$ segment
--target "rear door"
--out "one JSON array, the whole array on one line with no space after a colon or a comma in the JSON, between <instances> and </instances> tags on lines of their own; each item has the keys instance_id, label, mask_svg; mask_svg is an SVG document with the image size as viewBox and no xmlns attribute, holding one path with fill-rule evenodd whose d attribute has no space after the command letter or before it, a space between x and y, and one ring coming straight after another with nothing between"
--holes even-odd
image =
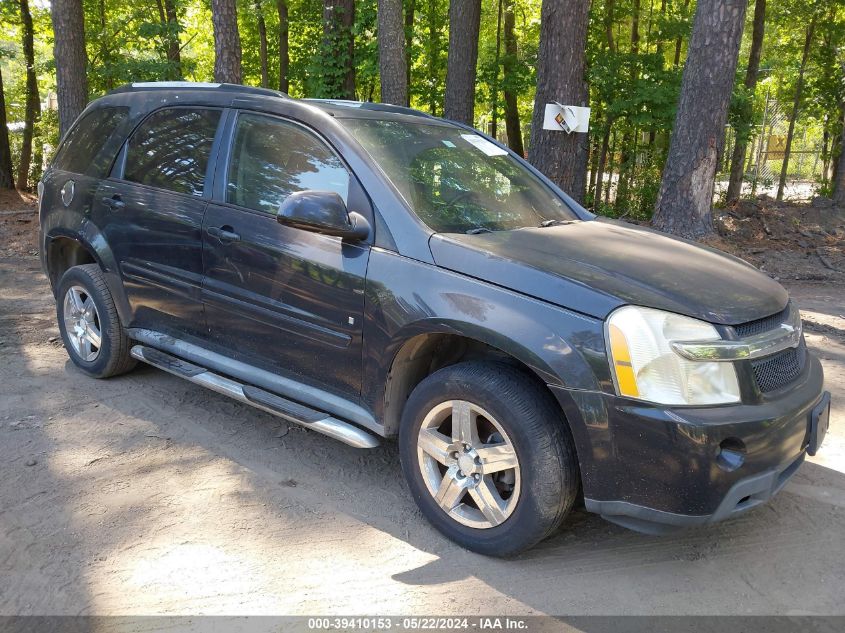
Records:
<instances>
[{"instance_id":1,"label":"rear door","mask_svg":"<svg viewBox=\"0 0 845 633\"><path fill-rule=\"evenodd\" d=\"M88 216L101 179L107 176L127 130L123 129L129 125L129 108L121 106L105 106L87 111L74 125L63 140L51 165L44 175L41 205L41 227L45 228L46 215L52 215L59 226L73 226L77 218ZM58 283L58 279L52 279L53 284Z\"/></svg>"},{"instance_id":2,"label":"rear door","mask_svg":"<svg viewBox=\"0 0 845 633\"><path fill-rule=\"evenodd\" d=\"M209 206L204 222L205 274L203 293L209 331L215 342L229 350L230 355L351 399L358 397L361 383L362 325L365 278L370 244L344 242L338 238L280 225L275 219L279 204L293 192L310 189L335 191L355 210L365 213L372 222L372 212L360 185L333 149L311 130L293 121L269 115L241 111L237 116L227 157L222 155L215 179L215 200Z\"/></svg>"},{"instance_id":3,"label":"rear door","mask_svg":"<svg viewBox=\"0 0 845 633\"><path fill-rule=\"evenodd\" d=\"M112 176L101 185L95 199L103 230L120 268L132 313L131 327L147 328L179 336L185 333L202 336L205 328L202 302L200 295L202 275L202 223L210 192L206 192L207 177L223 110L210 108L175 107L157 110L148 116L131 135L118 157Z\"/></svg>"}]
</instances>

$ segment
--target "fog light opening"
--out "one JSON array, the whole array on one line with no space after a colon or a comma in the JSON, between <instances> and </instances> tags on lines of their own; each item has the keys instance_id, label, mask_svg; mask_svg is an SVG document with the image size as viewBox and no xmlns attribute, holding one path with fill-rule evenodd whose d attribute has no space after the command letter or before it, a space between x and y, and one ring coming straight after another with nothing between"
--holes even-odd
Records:
<instances>
[{"instance_id":1,"label":"fog light opening","mask_svg":"<svg viewBox=\"0 0 845 633\"><path fill-rule=\"evenodd\" d=\"M744 442L737 438L730 437L722 441L719 446L719 451L716 458L716 462L719 467L728 472L738 469L744 462L746 452L746 448Z\"/></svg>"}]
</instances>

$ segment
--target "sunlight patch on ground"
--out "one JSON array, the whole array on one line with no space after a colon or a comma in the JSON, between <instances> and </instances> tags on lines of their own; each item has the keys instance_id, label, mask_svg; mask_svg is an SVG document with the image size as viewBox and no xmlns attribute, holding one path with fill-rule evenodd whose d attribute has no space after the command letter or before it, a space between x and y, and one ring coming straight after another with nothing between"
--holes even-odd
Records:
<instances>
[{"instance_id":1,"label":"sunlight patch on ground","mask_svg":"<svg viewBox=\"0 0 845 633\"><path fill-rule=\"evenodd\" d=\"M91 598L90 614L345 614L440 612L452 593L469 589L495 595L501 592L471 574L474 555L461 552L462 564L441 559L437 554L415 547L414 539L381 530L355 517L322 506L311 491L278 486L271 474L213 453L197 438L164 438L156 425L154 412L132 420L104 402L87 408L91 421L103 428L95 443L75 438L60 418L45 429L54 445L48 463L53 478L70 484L76 492L67 499L66 510L72 530L89 560L80 579ZM399 579L407 572L433 565L438 572L423 593L417 590L417 580ZM360 578L368 577L372 602L357 600ZM531 609L501 593L511 612Z\"/></svg>"},{"instance_id":2,"label":"sunlight patch on ground","mask_svg":"<svg viewBox=\"0 0 845 633\"><path fill-rule=\"evenodd\" d=\"M143 557L135 560L131 575L126 579L127 588L136 592L154 592L175 600L197 600L208 596L211 588L224 605L228 597L235 596L245 597L247 601L239 600L238 605L260 610L262 605L275 603L274 596L265 594L264 589L265 582L258 570L257 561L244 558L226 551L223 547L208 544L188 543L172 543L166 538L162 542L150 544L164 553L157 556Z\"/></svg>"},{"instance_id":3,"label":"sunlight patch on ground","mask_svg":"<svg viewBox=\"0 0 845 633\"><path fill-rule=\"evenodd\" d=\"M815 464L845 474L845 439L840 435L836 435L828 433L816 456L811 457L807 456L807 462Z\"/></svg>"}]
</instances>

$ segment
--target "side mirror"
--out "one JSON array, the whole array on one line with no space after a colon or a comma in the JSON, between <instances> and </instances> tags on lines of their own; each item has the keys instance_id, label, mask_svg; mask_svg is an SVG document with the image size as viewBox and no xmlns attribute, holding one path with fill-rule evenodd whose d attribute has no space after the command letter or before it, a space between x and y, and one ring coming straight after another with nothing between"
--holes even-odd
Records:
<instances>
[{"instance_id":1,"label":"side mirror","mask_svg":"<svg viewBox=\"0 0 845 633\"><path fill-rule=\"evenodd\" d=\"M291 194L280 204L276 220L281 224L321 234L335 236L354 241L364 240L370 235L371 227L365 217L356 212L349 212L343 199L337 193L328 191L308 190Z\"/></svg>"}]
</instances>

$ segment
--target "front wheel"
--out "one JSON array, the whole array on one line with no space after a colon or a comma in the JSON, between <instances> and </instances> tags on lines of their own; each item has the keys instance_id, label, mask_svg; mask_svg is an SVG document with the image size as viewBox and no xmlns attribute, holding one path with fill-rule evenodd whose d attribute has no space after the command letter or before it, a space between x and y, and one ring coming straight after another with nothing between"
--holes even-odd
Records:
<instances>
[{"instance_id":1,"label":"front wheel","mask_svg":"<svg viewBox=\"0 0 845 633\"><path fill-rule=\"evenodd\" d=\"M416 501L426 518L450 539L471 550L493 556L510 556L531 547L556 529L572 506L578 492L579 474L572 439L560 412L549 393L527 375L510 365L490 362L465 362L439 370L420 383L407 401L400 428L400 454L404 473Z\"/></svg>"}]
</instances>

